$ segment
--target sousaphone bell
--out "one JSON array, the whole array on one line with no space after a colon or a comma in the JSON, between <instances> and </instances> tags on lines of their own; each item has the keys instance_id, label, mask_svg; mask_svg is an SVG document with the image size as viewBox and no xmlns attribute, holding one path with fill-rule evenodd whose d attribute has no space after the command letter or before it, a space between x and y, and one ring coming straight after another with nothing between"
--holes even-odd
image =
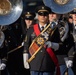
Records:
<instances>
[{"instance_id":1,"label":"sousaphone bell","mask_svg":"<svg viewBox=\"0 0 76 75\"><path fill-rule=\"evenodd\" d=\"M20 16L22 12L23 8L23 4L22 0L0 0L0 25L8 25L16 21Z\"/></svg>"},{"instance_id":2,"label":"sousaphone bell","mask_svg":"<svg viewBox=\"0 0 76 75\"><path fill-rule=\"evenodd\" d=\"M64 14L69 12L73 10L76 6L76 0L43 0L44 4L52 9L53 12L60 14Z\"/></svg>"},{"instance_id":3,"label":"sousaphone bell","mask_svg":"<svg viewBox=\"0 0 76 75\"><path fill-rule=\"evenodd\" d=\"M43 0L44 4L49 7L50 7L52 11L58 14L62 14L60 15L66 14L72 11L76 6L76 0ZM59 27L59 29L61 41L64 41L66 39L69 29L68 23L63 20L63 16L62 19L58 25Z\"/></svg>"},{"instance_id":4,"label":"sousaphone bell","mask_svg":"<svg viewBox=\"0 0 76 75\"><path fill-rule=\"evenodd\" d=\"M5 37L4 32L3 34L3 30L5 30L7 25L9 25L16 21L20 16L22 12L23 8L23 4L22 0L0 0L0 49L4 41Z\"/></svg>"}]
</instances>

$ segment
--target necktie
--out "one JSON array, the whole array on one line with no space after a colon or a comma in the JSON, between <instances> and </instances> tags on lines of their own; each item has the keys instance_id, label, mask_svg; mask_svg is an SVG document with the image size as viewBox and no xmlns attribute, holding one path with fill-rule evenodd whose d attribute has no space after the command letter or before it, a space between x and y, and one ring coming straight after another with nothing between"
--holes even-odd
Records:
<instances>
[{"instance_id":1,"label":"necktie","mask_svg":"<svg viewBox=\"0 0 76 75\"><path fill-rule=\"evenodd\" d=\"M43 25L41 28L41 32L44 28L44 27Z\"/></svg>"}]
</instances>

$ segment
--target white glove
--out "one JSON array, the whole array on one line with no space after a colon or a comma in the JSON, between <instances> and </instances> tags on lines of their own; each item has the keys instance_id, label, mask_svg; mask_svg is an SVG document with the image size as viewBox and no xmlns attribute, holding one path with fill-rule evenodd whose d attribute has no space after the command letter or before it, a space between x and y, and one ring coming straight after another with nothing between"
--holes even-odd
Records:
<instances>
[{"instance_id":1,"label":"white glove","mask_svg":"<svg viewBox=\"0 0 76 75\"><path fill-rule=\"evenodd\" d=\"M28 53L23 53L23 56L24 68L29 69L30 67L29 68L29 63L27 61L29 56Z\"/></svg>"},{"instance_id":2,"label":"white glove","mask_svg":"<svg viewBox=\"0 0 76 75\"><path fill-rule=\"evenodd\" d=\"M52 46L51 42L49 41L48 40L45 44L48 48Z\"/></svg>"},{"instance_id":3,"label":"white glove","mask_svg":"<svg viewBox=\"0 0 76 75\"><path fill-rule=\"evenodd\" d=\"M73 61L68 59L68 57L66 57L64 58L67 68L69 68L73 66Z\"/></svg>"},{"instance_id":4,"label":"white glove","mask_svg":"<svg viewBox=\"0 0 76 75\"><path fill-rule=\"evenodd\" d=\"M67 65L66 63L67 68L69 68L73 66L73 61L72 60L68 60Z\"/></svg>"},{"instance_id":5,"label":"white glove","mask_svg":"<svg viewBox=\"0 0 76 75\"><path fill-rule=\"evenodd\" d=\"M22 42L21 45L24 46L24 42Z\"/></svg>"},{"instance_id":6,"label":"white glove","mask_svg":"<svg viewBox=\"0 0 76 75\"><path fill-rule=\"evenodd\" d=\"M52 42L48 41L44 44L47 45L48 49L50 47L54 49L55 51L58 50L59 46L59 44L57 43Z\"/></svg>"},{"instance_id":7,"label":"white glove","mask_svg":"<svg viewBox=\"0 0 76 75\"><path fill-rule=\"evenodd\" d=\"M0 65L0 70L4 70L6 66L6 64L2 63Z\"/></svg>"}]
</instances>

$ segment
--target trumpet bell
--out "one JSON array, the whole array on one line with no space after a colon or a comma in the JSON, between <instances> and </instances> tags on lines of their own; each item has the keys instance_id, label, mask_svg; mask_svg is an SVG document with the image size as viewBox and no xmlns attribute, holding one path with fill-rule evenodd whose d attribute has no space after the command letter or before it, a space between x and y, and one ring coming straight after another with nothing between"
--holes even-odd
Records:
<instances>
[{"instance_id":1,"label":"trumpet bell","mask_svg":"<svg viewBox=\"0 0 76 75\"><path fill-rule=\"evenodd\" d=\"M76 0L43 0L44 4L52 9L53 12L60 14L64 14L69 12L73 10L76 6Z\"/></svg>"},{"instance_id":2,"label":"trumpet bell","mask_svg":"<svg viewBox=\"0 0 76 75\"><path fill-rule=\"evenodd\" d=\"M23 8L23 4L22 0L0 0L0 25L8 25L16 21L20 16L22 12Z\"/></svg>"}]
</instances>

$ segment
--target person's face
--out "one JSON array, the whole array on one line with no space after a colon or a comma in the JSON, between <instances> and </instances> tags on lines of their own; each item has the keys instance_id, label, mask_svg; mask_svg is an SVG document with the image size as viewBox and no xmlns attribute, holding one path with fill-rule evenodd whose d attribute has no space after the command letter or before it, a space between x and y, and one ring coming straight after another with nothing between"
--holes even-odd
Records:
<instances>
[{"instance_id":1,"label":"person's face","mask_svg":"<svg viewBox=\"0 0 76 75\"><path fill-rule=\"evenodd\" d=\"M29 27L32 25L33 21L34 20L25 20L26 26Z\"/></svg>"},{"instance_id":2,"label":"person's face","mask_svg":"<svg viewBox=\"0 0 76 75\"><path fill-rule=\"evenodd\" d=\"M38 19L40 23L47 23L47 22L49 19L49 15L47 13L43 14L45 13L41 14L38 14Z\"/></svg>"},{"instance_id":3,"label":"person's face","mask_svg":"<svg viewBox=\"0 0 76 75\"><path fill-rule=\"evenodd\" d=\"M76 14L72 14L73 21L76 21Z\"/></svg>"},{"instance_id":4,"label":"person's face","mask_svg":"<svg viewBox=\"0 0 76 75\"><path fill-rule=\"evenodd\" d=\"M51 22L57 19L57 14L53 13L52 13L50 14L49 15L49 21Z\"/></svg>"},{"instance_id":5,"label":"person's face","mask_svg":"<svg viewBox=\"0 0 76 75\"><path fill-rule=\"evenodd\" d=\"M69 18L69 22L72 23L73 21L73 19L71 18Z\"/></svg>"}]
</instances>

